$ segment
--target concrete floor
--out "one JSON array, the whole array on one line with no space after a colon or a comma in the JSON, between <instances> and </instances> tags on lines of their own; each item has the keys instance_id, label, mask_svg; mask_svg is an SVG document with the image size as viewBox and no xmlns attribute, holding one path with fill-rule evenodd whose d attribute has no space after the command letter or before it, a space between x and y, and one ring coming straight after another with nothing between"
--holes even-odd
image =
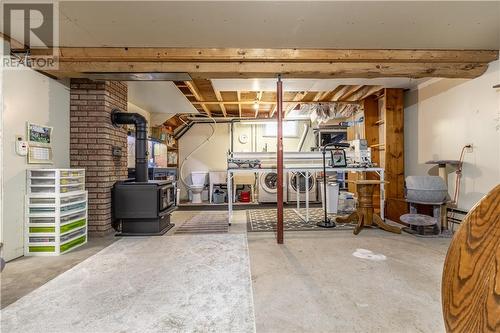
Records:
<instances>
[{"instance_id":1,"label":"concrete floor","mask_svg":"<svg viewBox=\"0 0 500 333\"><path fill-rule=\"evenodd\" d=\"M255 332L255 321L247 241L245 234L198 234L157 237L127 237L120 240L2 310L1 326L3 332L46 333L86 332L90 333L197 332Z\"/></svg>"},{"instance_id":2,"label":"concrete floor","mask_svg":"<svg viewBox=\"0 0 500 333\"><path fill-rule=\"evenodd\" d=\"M424 239L405 234L397 235L368 228L356 236L347 231L301 232L285 232L285 245L277 246L273 233L248 233L248 240L256 325L257 332L444 332L441 310L440 293L441 273L449 239ZM72 259L66 258L69 254L55 259L45 268L56 272L49 274L43 270L45 278L40 279L33 273L41 268L36 258L26 258L8 264L3 277L9 284L5 289L2 284L2 297L5 292L10 302L32 290L46 281L87 257L77 255ZM246 211L235 211L230 233L246 233ZM358 258L352 255L358 249L366 249L385 256L386 260L376 261ZM177 211L171 219L178 225L195 213L188 211ZM30 277L22 277L28 268L32 267ZM173 228L166 237L177 237ZM97 244L89 246L95 249L99 248Z\"/></svg>"},{"instance_id":3,"label":"concrete floor","mask_svg":"<svg viewBox=\"0 0 500 333\"><path fill-rule=\"evenodd\" d=\"M357 237L346 231L308 232L297 232L285 234L285 245L277 246L272 236L253 233L248 235L257 329L260 332L444 332L440 298L441 272L448 241L443 239L418 239L405 235L395 235L376 230L365 230ZM377 261L357 258L352 254L358 249L366 249L385 256L387 260Z\"/></svg>"},{"instance_id":4,"label":"concrete floor","mask_svg":"<svg viewBox=\"0 0 500 333\"><path fill-rule=\"evenodd\" d=\"M48 282L49 281L105 248L118 239L112 235L104 237L89 238L88 243L64 255L55 257L22 257L8 262L4 270L1 275L1 288L0 301L2 309L12 303Z\"/></svg>"}]
</instances>

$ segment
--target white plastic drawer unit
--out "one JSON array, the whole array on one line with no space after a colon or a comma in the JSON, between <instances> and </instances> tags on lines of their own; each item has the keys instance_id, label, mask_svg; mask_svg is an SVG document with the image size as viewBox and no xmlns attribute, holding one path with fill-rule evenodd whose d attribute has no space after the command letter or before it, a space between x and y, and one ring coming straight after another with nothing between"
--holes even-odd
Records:
<instances>
[{"instance_id":1,"label":"white plastic drawer unit","mask_svg":"<svg viewBox=\"0 0 500 333\"><path fill-rule=\"evenodd\" d=\"M60 210L61 214L68 215L68 213L71 213L83 210L84 209L86 209L86 202L82 202L84 203L75 203L63 206L61 204Z\"/></svg>"},{"instance_id":2,"label":"white plastic drawer unit","mask_svg":"<svg viewBox=\"0 0 500 333\"><path fill-rule=\"evenodd\" d=\"M78 185L74 185L70 184L72 185L60 185L60 192L63 193L67 193L71 192L82 191L85 189L83 184Z\"/></svg>"},{"instance_id":3,"label":"white plastic drawer unit","mask_svg":"<svg viewBox=\"0 0 500 333\"><path fill-rule=\"evenodd\" d=\"M34 186L45 185L55 186L55 178L50 179L44 178L31 178L30 181L30 185Z\"/></svg>"},{"instance_id":4,"label":"white plastic drawer unit","mask_svg":"<svg viewBox=\"0 0 500 333\"><path fill-rule=\"evenodd\" d=\"M29 186L29 191L30 193L49 194L54 194L56 193L56 189L55 186L41 185L33 185Z\"/></svg>"},{"instance_id":5,"label":"white plastic drawer unit","mask_svg":"<svg viewBox=\"0 0 500 333\"><path fill-rule=\"evenodd\" d=\"M77 194L79 195L74 195L60 198L60 204L63 205L68 205L81 202L85 202L86 200L86 195L84 194Z\"/></svg>"},{"instance_id":6,"label":"white plastic drawer unit","mask_svg":"<svg viewBox=\"0 0 500 333\"><path fill-rule=\"evenodd\" d=\"M28 223L31 224L55 224L55 217L28 217Z\"/></svg>"},{"instance_id":7,"label":"white plastic drawer unit","mask_svg":"<svg viewBox=\"0 0 500 333\"><path fill-rule=\"evenodd\" d=\"M85 218L86 212L82 212L84 211L80 212L65 215L60 217L60 220L61 224L68 223L79 220Z\"/></svg>"},{"instance_id":8,"label":"white plastic drawer unit","mask_svg":"<svg viewBox=\"0 0 500 333\"><path fill-rule=\"evenodd\" d=\"M29 238L29 242L32 243L51 243L55 242L55 236L30 236Z\"/></svg>"},{"instance_id":9,"label":"white plastic drawer unit","mask_svg":"<svg viewBox=\"0 0 500 333\"><path fill-rule=\"evenodd\" d=\"M30 199L29 197L29 202L30 206L33 205L55 205L56 203L56 198L54 197L31 197Z\"/></svg>"},{"instance_id":10,"label":"white plastic drawer unit","mask_svg":"<svg viewBox=\"0 0 500 333\"><path fill-rule=\"evenodd\" d=\"M56 170L29 170L29 178L55 178L56 176Z\"/></svg>"},{"instance_id":11,"label":"white plastic drawer unit","mask_svg":"<svg viewBox=\"0 0 500 333\"><path fill-rule=\"evenodd\" d=\"M27 171L27 185L25 211L26 220L25 227L25 255L50 256L59 255L87 243L87 224L88 194L85 190L85 169L34 169Z\"/></svg>"},{"instance_id":12,"label":"white plastic drawer unit","mask_svg":"<svg viewBox=\"0 0 500 333\"><path fill-rule=\"evenodd\" d=\"M28 193L41 194L71 193L71 192L85 191L85 171L82 169L77 169L73 170L69 169L46 169L48 170L39 169L37 170L28 170L27 179Z\"/></svg>"},{"instance_id":13,"label":"white plastic drawer unit","mask_svg":"<svg viewBox=\"0 0 500 333\"><path fill-rule=\"evenodd\" d=\"M70 240L83 235L86 235L86 228L82 228L75 231L69 232L62 235L60 239L61 243L64 243Z\"/></svg>"},{"instance_id":14,"label":"white plastic drawer unit","mask_svg":"<svg viewBox=\"0 0 500 333\"><path fill-rule=\"evenodd\" d=\"M60 176L61 178L72 177L80 177L84 176L84 170L82 169L73 169L71 170L60 170Z\"/></svg>"}]
</instances>

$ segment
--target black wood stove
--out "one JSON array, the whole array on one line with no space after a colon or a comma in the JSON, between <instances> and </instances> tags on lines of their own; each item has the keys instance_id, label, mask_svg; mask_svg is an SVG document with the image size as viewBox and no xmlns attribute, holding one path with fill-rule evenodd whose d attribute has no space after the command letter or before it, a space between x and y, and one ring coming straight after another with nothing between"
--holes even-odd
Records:
<instances>
[{"instance_id":1,"label":"black wood stove","mask_svg":"<svg viewBox=\"0 0 500 333\"><path fill-rule=\"evenodd\" d=\"M170 221L170 213L176 209L176 181L156 180L148 180L147 155L147 122L143 116L133 113L125 113L114 110L111 115L113 125L134 124L136 129L136 176L135 180L120 181L115 183L112 193L113 217L114 221L113 226L121 236L146 235L162 235L174 226Z\"/></svg>"}]
</instances>

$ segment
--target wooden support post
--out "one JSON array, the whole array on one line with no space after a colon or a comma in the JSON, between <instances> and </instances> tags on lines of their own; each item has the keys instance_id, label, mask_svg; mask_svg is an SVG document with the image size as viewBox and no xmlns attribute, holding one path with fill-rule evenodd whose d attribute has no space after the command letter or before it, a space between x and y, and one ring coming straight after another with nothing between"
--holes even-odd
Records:
<instances>
[{"instance_id":1,"label":"wooden support post","mask_svg":"<svg viewBox=\"0 0 500 333\"><path fill-rule=\"evenodd\" d=\"M279 74L277 84L277 178L278 176L277 183L277 241L278 244L283 244L284 240L283 203L283 179L284 175L283 164L283 143L282 122L283 118L282 99L282 85L281 76Z\"/></svg>"}]
</instances>

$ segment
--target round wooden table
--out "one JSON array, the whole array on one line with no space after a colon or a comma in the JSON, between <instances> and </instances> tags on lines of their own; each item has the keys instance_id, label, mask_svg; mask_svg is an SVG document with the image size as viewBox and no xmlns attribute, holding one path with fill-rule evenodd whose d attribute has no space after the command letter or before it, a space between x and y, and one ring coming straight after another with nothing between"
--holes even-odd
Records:
<instances>
[{"instance_id":1,"label":"round wooden table","mask_svg":"<svg viewBox=\"0 0 500 333\"><path fill-rule=\"evenodd\" d=\"M396 226L392 226L384 222L381 217L374 213L373 198L374 187L387 182L383 182L379 180L371 180L359 179L361 180L349 181L355 184L358 195L358 206L357 210L346 218L337 218L337 221L341 223L348 223L357 222L357 225L354 231L355 236L361 231L364 226L371 226L374 224L383 230L400 234L402 230Z\"/></svg>"}]
</instances>

